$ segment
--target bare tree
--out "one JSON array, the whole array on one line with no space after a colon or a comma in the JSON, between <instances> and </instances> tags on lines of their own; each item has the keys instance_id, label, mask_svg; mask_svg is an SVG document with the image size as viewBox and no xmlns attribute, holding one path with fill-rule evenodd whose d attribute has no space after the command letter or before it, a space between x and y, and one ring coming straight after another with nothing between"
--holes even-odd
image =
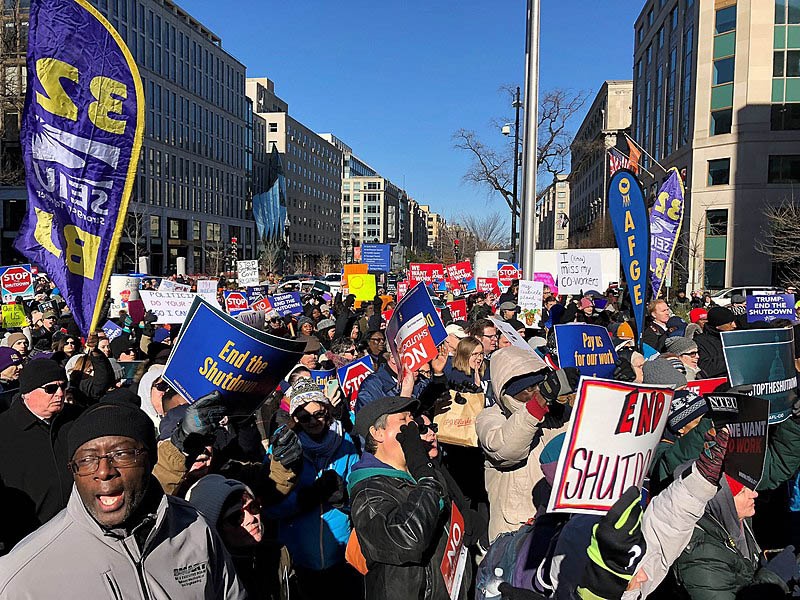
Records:
<instances>
[{"instance_id":1,"label":"bare tree","mask_svg":"<svg viewBox=\"0 0 800 600\"><path fill-rule=\"evenodd\" d=\"M150 225L149 221L151 213L150 206L143 202L131 201L129 205L128 213L123 230L124 238L129 242L130 246L123 246L125 249L124 255L126 260L133 263L135 269L138 269L139 257L146 252L147 248L146 238L148 229Z\"/></svg>"},{"instance_id":2,"label":"bare tree","mask_svg":"<svg viewBox=\"0 0 800 600\"><path fill-rule=\"evenodd\" d=\"M225 269L226 255L226 250L225 243L219 240L206 240L203 245L205 260L205 270L207 274L217 276L221 274Z\"/></svg>"},{"instance_id":3,"label":"bare tree","mask_svg":"<svg viewBox=\"0 0 800 600\"><path fill-rule=\"evenodd\" d=\"M507 219L502 213L497 211L492 213L478 214L462 214L455 218L449 220L448 224L439 229L439 236L433 249L433 258L446 263L451 263L456 261L454 240L459 239L459 260L473 257L476 251L483 250L499 250L508 247Z\"/></svg>"},{"instance_id":4,"label":"bare tree","mask_svg":"<svg viewBox=\"0 0 800 600\"><path fill-rule=\"evenodd\" d=\"M320 273L324 274L332 271L333 268L337 261L333 255L327 253L320 256L317 262L317 267Z\"/></svg>"},{"instance_id":5,"label":"bare tree","mask_svg":"<svg viewBox=\"0 0 800 600\"><path fill-rule=\"evenodd\" d=\"M782 277L789 283L795 284L800 281L800 205L793 199L785 199L780 205L765 205L763 212L766 223L763 234L754 240L754 246L756 250L770 257L771 261L778 267Z\"/></svg>"},{"instance_id":6,"label":"bare tree","mask_svg":"<svg viewBox=\"0 0 800 600\"><path fill-rule=\"evenodd\" d=\"M0 13L0 185L22 185L25 175L19 138L19 134L25 94L25 77L28 18L27 9L23 9L20 2L6 2L5 7Z\"/></svg>"},{"instance_id":7,"label":"bare tree","mask_svg":"<svg viewBox=\"0 0 800 600\"><path fill-rule=\"evenodd\" d=\"M280 270L283 263L284 246L282 242L279 238L274 238L263 242L260 257L262 275L265 276L270 273L274 273Z\"/></svg>"},{"instance_id":8,"label":"bare tree","mask_svg":"<svg viewBox=\"0 0 800 600\"><path fill-rule=\"evenodd\" d=\"M573 92L557 89L545 93L540 97L538 115L537 170L541 173L561 174L568 170L570 147L572 140L571 132L567 128L569 120L582 108L588 97L588 92ZM454 147L466 151L472 155L473 161L463 178L467 182L500 194L510 210L513 204L512 186L513 182L514 150L513 143L498 147L491 146L482 142L474 131L466 129L460 129L453 134ZM506 85L503 90L512 95L512 88ZM496 127L501 122L494 119L493 123Z\"/></svg>"}]
</instances>

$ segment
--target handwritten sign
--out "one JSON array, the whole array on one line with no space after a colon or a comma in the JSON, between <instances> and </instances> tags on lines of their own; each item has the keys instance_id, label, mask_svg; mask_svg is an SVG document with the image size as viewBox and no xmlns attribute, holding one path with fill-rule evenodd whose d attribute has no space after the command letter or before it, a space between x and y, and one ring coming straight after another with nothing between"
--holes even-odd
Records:
<instances>
[{"instance_id":1,"label":"handwritten sign","mask_svg":"<svg viewBox=\"0 0 800 600\"><path fill-rule=\"evenodd\" d=\"M561 294L579 294L591 290L603 290L601 259L600 253L577 251L565 251L558 254L558 286Z\"/></svg>"},{"instance_id":2,"label":"handwritten sign","mask_svg":"<svg viewBox=\"0 0 800 600\"><path fill-rule=\"evenodd\" d=\"M520 317L525 326L531 328L539 327L542 313L543 301L543 283L538 281L519 280L518 303L520 310Z\"/></svg>"},{"instance_id":3,"label":"handwritten sign","mask_svg":"<svg viewBox=\"0 0 800 600\"><path fill-rule=\"evenodd\" d=\"M248 286L257 286L259 283L259 277L258 260L237 260L237 280L239 287L244 288Z\"/></svg>"},{"instance_id":4,"label":"handwritten sign","mask_svg":"<svg viewBox=\"0 0 800 600\"><path fill-rule=\"evenodd\" d=\"M157 317L156 324L174 324L183 323L187 316L195 298L196 294L188 292L171 292L140 290L140 295L146 310L152 311Z\"/></svg>"},{"instance_id":5,"label":"handwritten sign","mask_svg":"<svg viewBox=\"0 0 800 600\"><path fill-rule=\"evenodd\" d=\"M632 384L593 378L581 378L572 415L559 459L547 511L592 514L605 514L630 485L641 487L666 424L673 395L673 390L659 386Z\"/></svg>"},{"instance_id":6,"label":"handwritten sign","mask_svg":"<svg viewBox=\"0 0 800 600\"><path fill-rule=\"evenodd\" d=\"M3 329L21 328L28 325L28 320L23 306L19 304L2 304L2 325Z\"/></svg>"}]
</instances>

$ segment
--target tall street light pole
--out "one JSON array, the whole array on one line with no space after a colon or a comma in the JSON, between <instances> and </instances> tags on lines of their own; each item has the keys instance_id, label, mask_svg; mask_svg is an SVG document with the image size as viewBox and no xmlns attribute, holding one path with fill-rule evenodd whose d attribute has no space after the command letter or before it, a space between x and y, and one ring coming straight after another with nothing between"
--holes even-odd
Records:
<instances>
[{"instance_id":1,"label":"tall street light pole","mask_svg":"<svg viewBox=\"0 0 800 600\"><path fill-rule=\"evenodd\" d=\"M523 272L530 277L534 271L534 257L536 246L536 231L535 222L537 153L539 52L540 6L539 0L528 0L527 9L527 32L526 47L525 114L523 138L523 179L521 213L521 229L520 260Z\"/></svg>"},{"instance_id":2,"label":"tall street light pole","mask_svg":"<svg viewBox=\"0 0 800 600\"><path fill-rule=\"evenodd\" d=\"M520 158L519 154L520 128L520 109L522 105L520 98L520 87L517 85L515 98L513 104L515 111L514 146L514 158L513 171L512 194L511 237L511 251L510 262L516 262L517 252L517 214L519 210L518 187L518 174Z\"/></svg>"}]
</instances>

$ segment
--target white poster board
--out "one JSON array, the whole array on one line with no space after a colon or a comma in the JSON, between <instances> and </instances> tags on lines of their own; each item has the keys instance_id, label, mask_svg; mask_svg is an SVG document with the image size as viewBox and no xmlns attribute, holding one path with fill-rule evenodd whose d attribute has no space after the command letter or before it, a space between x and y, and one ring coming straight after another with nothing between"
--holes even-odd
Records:
<instances>
[{"instance_id":1,"label":"white poster board","mask_svg":"<svg viewBox=\"0 0 800 600\"><path fill-rule=\"evenodd\" d=\"M159 318L154 322L157 324L174 324L183 323L196 296L196 293L186 292L169 292L140 290L140 295L146 310L152 311Z\"/></svg>"},{"instance_id":2,"label":"white poster board","mask_svg":"<svg viewBox=\"0 0 800 600\"><path fill-rule=\"evenodd\" d=\"M539 281L519 280L518 305L520 308L519 320L523 322L527 328L538 328L540 324L543 304L543 283Z\"/></svg>"},{"instance_id":3,"label":"white poster board","mask_svg":"<svg viewBox=\"0 0 800 600\"><path fill-rule=\"evenodd\" d=\"M606 286L603 280L601 259L601 255L592 251L567 250L559 253L558 258L558 289L560 294L580 294L592 290L602 292Z\"/></svg>"},{"instance_id":4,"label":"white poster board","mask_svg":"<svg viewBox=\"0 0 800 600\"><path fill-rule=\"evenodd\" d=\"M237 262L237 280L239 288L244 288L248 286L259 286L259 277L258 260L241 260Z\"/></svg>"},{"instance_id":5,"label":"white poster board","mask_svg":"<svg viewBox=\"0 0 800 600\"><path fill-rule=\"evenodd\" d=\"M650 465L654 451L660 440L667 421L674 392L665 386L632 384L615 381L582 377L577 392L573 413L559 458L547 512L559 512L593 514L605 514L631 485L641 487Z\"/></svg>"},{"instance_id":6,"label":"white poster board","mask_svg":"<svg viewBox=\"0 0 800 600\"><path fill-rule=\"evenodd\" d=\"M139 290L139 285L140 279L135 277L130 277L126 275L112 275L110 278L110 295L111 303L109 309L109 318L117 318L121 310L128 311L128 302L140 299Z\"/></svg>"},{"instance_id":7,"label":"white poster board","mask_svg":"<svg viewBox=\"0 0 800 600\"><path fill-rule=\"evenodd\" d=\"M218 281L210 279L203 279L196 282L197 295L201 297L215 307L220 308L217 298L217 291Z\"/></svg>"},{"instance_id":8,"label":"white poster board","mask_svg":"<svg viewBox=\"0 0 800 600\"><path fill-rule=\"evenodd\" d=\"M538 357L536 353L519 333L508 323L496 317L490 317L490 319L498 330L499 334L505 336L513 346L523 349Z\"/></svg>"}]
</instances>

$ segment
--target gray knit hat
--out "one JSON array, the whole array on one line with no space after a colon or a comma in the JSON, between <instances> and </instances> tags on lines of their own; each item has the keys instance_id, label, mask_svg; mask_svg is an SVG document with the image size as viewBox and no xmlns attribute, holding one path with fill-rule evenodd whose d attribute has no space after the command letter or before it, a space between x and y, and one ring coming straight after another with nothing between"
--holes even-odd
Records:
<instances>
[{"instance_id":1,"label":"gray knit hat","mask_svg":"<svg viewBox=\"0 0 800 600\"><path fill-rule=\"evenodd\" d=\"M234 493L246 491L253 496L252 491L243 483L237 480L227 478L218 474L209 474L197 481L188 491L185 499L191 504L205 517L208 524L216 532L222 509L229 497Z\"/></svg>"},{"instance_id":2,"label":"gray knit hat","mask_svg":"<svg viewBox=\"0 0 800 600\"><path fill-rule=\"evenodd\" d=\"M325 396L317 383L313 380L304 378L296 381L292 387L290 394L290 415L292 415L300 408L311 402L316 402L322 404L330 404L330 402Z\"/></svg>"},{"instance_id":3,"label":"gray knit hat","mask_svg":"<svg viewBox=\"0 0 800 600\"><path fill-rule=\"evenodd\" d=\"M682 337L670 337L665 342L665 348L667 352L679 355L690 352L696 351L698 348L697 344L692 340Z\"/></svg>"},{"instance_id":4,"label":"gray knit hat","mask_svg":"<svg viewBox=\"0 0 800 600\"><path fill-rule=\"evenodd\" d=\"M668 385L674 388L682 387L687 385L686 377L674 368L666 358L658 358L657 359L646 361L643 367L643 383L647 384Z\"/></svg>"}]
</instances>

